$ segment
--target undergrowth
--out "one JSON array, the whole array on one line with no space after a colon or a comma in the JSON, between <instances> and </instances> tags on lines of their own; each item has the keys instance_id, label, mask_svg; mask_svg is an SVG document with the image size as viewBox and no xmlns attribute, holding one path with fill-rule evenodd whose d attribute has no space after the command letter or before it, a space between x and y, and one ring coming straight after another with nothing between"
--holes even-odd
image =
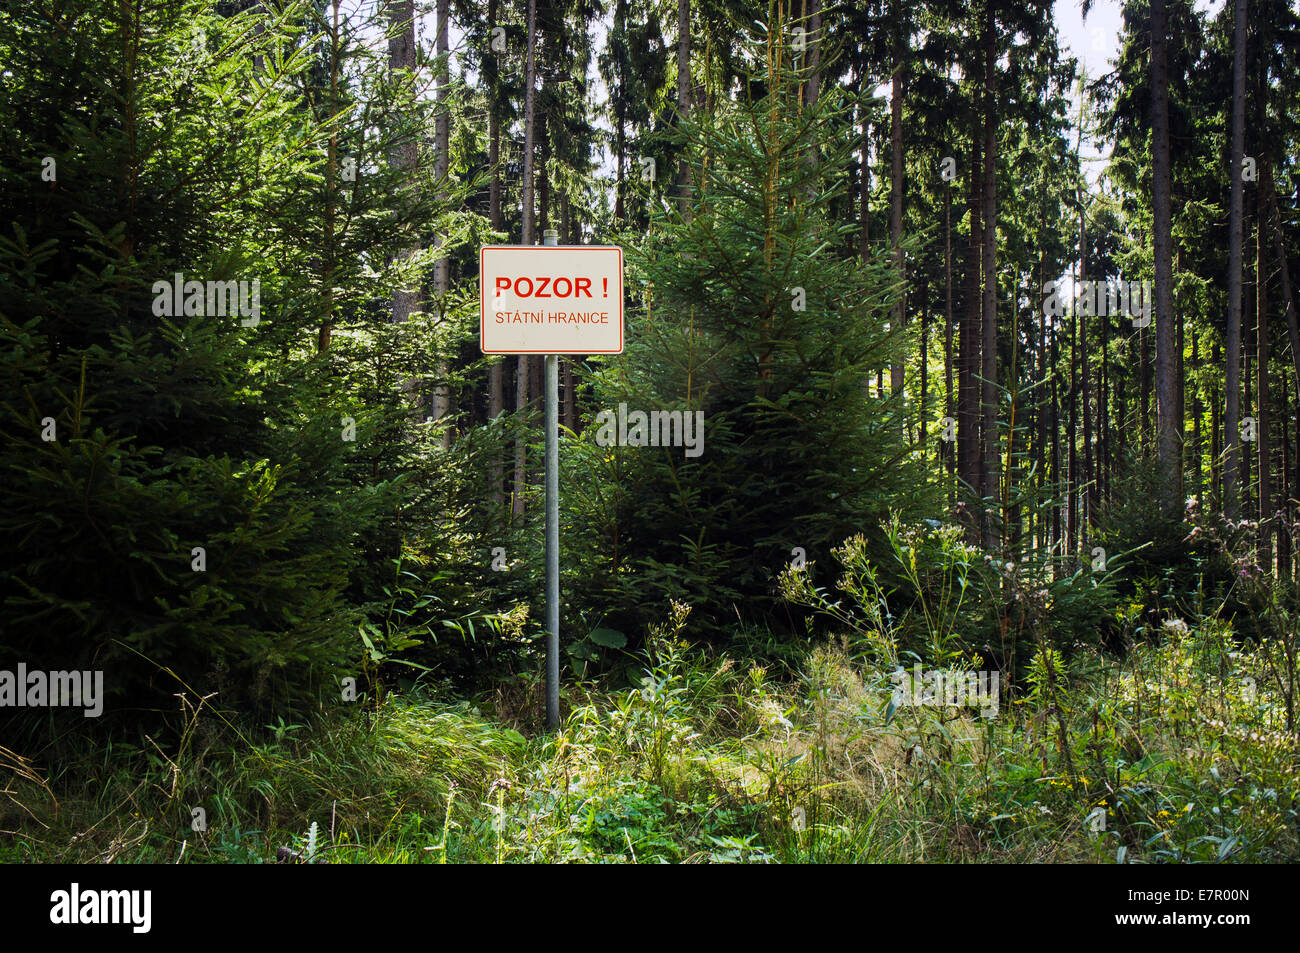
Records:
<instances>
[{"instance_id":1,"label":"undergrowth","mask_svg":"<svg viewBox=\"0 0 1300 953\"><path fill-rule=\"evenodd\" d=\"M527 738L510 725L528 724L535 692L500 693L476 706L428 694L387 694L380 702L348 707L326 702L299 723L274 725L255 740L196 699L182 699L186 729L171 746L64 739L58 766L0 749L0 860L96 862L1046 862L1293 861L1300 858L1296 735L1286 722L1285 684L1268 649L1242 647L1224 622L1168 623L1157 641L1136 645L1122 660L1089 649L1035 660L1038 676L987 719L969 708L897 705L890 669L855 630L823 639L804 653L795 676L776 677L758 664L689 648L681 635L690 610L675 604L666 623L651 631L637 683L622 689L583 683L567 693L573 705L559 734Z\"/></svg>"}]
</instances>

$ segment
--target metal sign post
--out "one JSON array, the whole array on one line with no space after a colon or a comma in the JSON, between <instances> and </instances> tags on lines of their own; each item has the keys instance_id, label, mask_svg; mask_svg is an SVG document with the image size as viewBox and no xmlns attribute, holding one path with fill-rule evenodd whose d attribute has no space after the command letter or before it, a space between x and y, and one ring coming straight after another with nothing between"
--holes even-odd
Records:
<instances>
[{"instance_id":1,"label":"metal sign post","mask_svg":"<svg viewBox=\"0 0 1300 953\"><path fill-rule=\"evenodd\" d=\"M480 252L480 278L481 348L485 354L544 354L545 430L544 499L545 508L546 716L549 731L559 728L559 618L560 614L558 475L558 357L562 354L611 354L623 351L623 251L615 246L558 246L558 232L546 229L542 246L484 246Z\"/></svg>"},{"instance_id":2,"label":"metal sign post","mask_svg":"<svg viewBox=\"0 0 1300 953\"><path fill-rule=\"evenodd\" d=\"M548 730L555 731L559 726L559 530L558 507L558 354L545 354L545 460L544 469L545 501L545 573L547 642L546 657L546 705ZM544 231L544 246L558 246L558 232L552 228Z\"/></svg>"}]
</instances>

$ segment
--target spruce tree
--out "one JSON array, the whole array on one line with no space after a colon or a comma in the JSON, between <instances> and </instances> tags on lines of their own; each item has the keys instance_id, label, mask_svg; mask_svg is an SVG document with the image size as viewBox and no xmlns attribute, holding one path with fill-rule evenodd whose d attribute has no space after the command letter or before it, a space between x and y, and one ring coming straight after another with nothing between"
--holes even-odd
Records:
<instances>
[{"instance_id":1,"label":"spruce tree","mask_svg":"<svg viewBox=\"0 0 1300 953\"><path fill-rule=\"evenodd\" d=\"M572 515L575 532L591 534L598 556L573 583L616 607L606 620L635 628L661 613L668 597L692 602L705 629L752 620L777 621L774 578L791 560L818 560L829 574L831 547L859 531L876 539L889 511L910 512L917 487L892 400L867 395L862 381L894 361L903 342L887 326L899 290L893 264L883 256L864 264L828 212L848 186L846 171L857 143L849 96L833 88L811 103L800 101L800 84L808 79L793 55L796 35L773 17L768 32L747 47L754 70L738 99L720 98L712 112L695 108L675 130L698 187L687 215L660 199L653 202L648 236L627 239L629 286L640 292L640 306L631 313L626 351L594 374L596 407L606 410L703 412L703 442L696 456L684 447L638 446L634 418L624 446L595 447L611 434L609 416L596 417L583 436L603 464L606 486L583 494L584 506Z\"/></svg>"},{"instance_id":2,"label":"spruce tree","mask_svg":"<svg viewBox=\"0 0 1300 953\"><path fill-rule=\"evenodd\" d=\"M402 506L448 492L448 481L411 479L429 471L428 448L397 384L435 362L441 341L422 327L394 328L384 318L391 289L428 261L427 253L393 266L395 251L420 242L437 210L425 188L398 189L399 175L385 160L391 140L417 138L429 115L413 88L387 84L355 35L334 34L331 19L257 9L222 17L210 3L174 0L138 8L110 5L93 16L71 1L24 8L0 19L0 49L7 55L0 125L8 130L0 204L0 374L0 531L8 542L0 559L2 668L103 669L110 709L174 707L173 691L219 692L217 705L284 703L323 689L337 697L331 677L358 673L364 605L382 596L383 576L408 535L433 536L433 520L415 530L409 515L441 509ZM228 308L214 308L213 282L234 282ZM184 294L178 311L171 288L179 273Z\"/></svg>"}]
</instances>

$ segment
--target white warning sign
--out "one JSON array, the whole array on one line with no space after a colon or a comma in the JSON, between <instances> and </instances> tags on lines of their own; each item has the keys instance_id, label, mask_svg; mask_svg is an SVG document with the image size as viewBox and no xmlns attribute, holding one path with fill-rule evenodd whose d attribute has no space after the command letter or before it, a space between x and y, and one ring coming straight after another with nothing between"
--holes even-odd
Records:
<instances>
[{"instance_id":1,"label":"white warning sign","mask_svg":"<svg viewBox=\"0 0 1300 953\"><path fill-rule=\"evenodd\" d=\"M578 354L621 353L623 349L623 250L616 246L482 246L480 253L481 350L490 354Z\"/></svg>"}]
</instances>

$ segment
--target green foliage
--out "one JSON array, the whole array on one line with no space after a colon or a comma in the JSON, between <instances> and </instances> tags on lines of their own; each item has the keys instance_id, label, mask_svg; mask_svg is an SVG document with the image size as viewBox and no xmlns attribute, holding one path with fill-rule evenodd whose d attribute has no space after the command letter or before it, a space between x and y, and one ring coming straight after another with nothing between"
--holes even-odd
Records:
<instances>
[{"instance_id":1,"label":"green foliage","mask_svg":"<svg viewBox=\"0 0 1300 953\"><path fill-rule=\"evenodd\" d=\"M36 860L269 862L285 847L305 860L312 824L316 824L315 862L1187 862L1295 862L1300 791L1293 764L1296 738L1284 686L1294 683L1294 655L1239 649L1230 627L1214 621L1165 625L1159 644L1139 643L1124 660L1093 650L1043 650L1030 665L1032 691L985 717L948 705L893 706L888 666L831 642L806 651L795 678L775 682L764 669L688 647L681 637L688 611L678 605L650 638L642 677L630 690L587 688L557 736L528 740L471 706L420 693L387 695L378 706L342 705L330 694L299 722L278 724L259 742L201 702L185 700L174 742L98 746L91 733L64 737L48 783L34 764L0 749L6 799L0 803L1 857ZM194 806L206 809L206 831L190 826Z\"/></svg>"},{"instance_id":2,"label":"green foliage","mask_svg":"<svg viewBox=\"0 0 1300 953\"><path fill-rule=\"evenodd\" d=\"M904 341L886 325L897 290L891 264L880 257L867 264L843 250L842 229L829 219L829 203L847 187L842 170L852 147L848 100L830 91L814 105L799 105L799 74L786 62L768 76L763 97L719 103L714 113L695 112L676 128L694 175L690 216L655 207L646 240L628 241L629 285L637 289L642 305L632 316L625 355L593 366L589 381L597 408L703 413L703 452L688 456L682 447L593 446L601 421L587 427L573 453L582 464L568 484L579 486L569 505L574 547L586 563L575 602L606 607L613 628L640 632L650 621L650 608L672 598L698 606L697 632L712 635L737 620L786 624L774 595L776 577L796 546L814 559L847 535L882 522L890 510L907 511L918 503L901 425L889 400L867 396L866 380L877 368L889 365ZM769 38L779 58L782 44Z\"/></svg>"},{"instance_id":3,"label":"green foliage","mask_svg":"<svg viewBox=\"0 0 1300 953\"><path fill-rule=\"evenodd\" d=\"M1132 620L1135 630L1154 631L1167 617L1224 613L1229 617L1258 615L1264 607L1258 591L1242 585L1245 579L1255 580L1261 571L1256 562L1255 535L1257 524L1247 520L1233 521L1207 511L1194 500L1189 502L1182 519L1170 520L1145 503L1155 491L1157 476L1150 460L1132 459L1114 503L1100 512L1095 540L1110 553L1127 552L1125 558L1115 566L1114 580L1119 596L1140 606L1140 615Z\"/></svg>"},{"instance_id":4,"label":"green foliage","mask_svg":"<svg viewBox=\"0 0 1300 953\"><path fill-rule=\"evenodd\" d=\"M833 592L818 584L810 568L788 568L781 576L782 596L795 605L808 607L851 634L856 654L892 668L917 660L936 666L994 667L1001 671L1008 689L1023 677L1022 662L1046 645L1053 651L1071 652L1080 646L1100 646L1099 624L1112 621L1118 599L1108 571L1079 570L1067 575L1059 572L1053 560L1042 558L1024 563L998 562L965 541L966 528L929 520L907 526L895 517L885 526L886 556L882 561L872 554L863 536L853 537L831 552L842 569Z\"/></svg>"},{"instance_id":5,"label":"green foliage","mask_svg":"<svg viewBox=\"0 0 1300 953\"><path fill-rule=\"evenodd\" d=\"M462 550L470 530L419 516L433 508L457 512L457 483L427 476L435 435L412 419L411 385L459 341L451 330L469 325L468 307L447 302L439 328L388 325L388 296L429 262L427 254L397 260L440 211L427 190L394 188L402 172L387 165L391 146L423 128L432 107L354 38L325 36L330 24L299 5L220 17L210 4L186 0L92 12L69 0L0 18L0 49L9 51L0 124L10 132L0 194L0 375L0 530L10 542L1 560L3 665L39 659L44 668L102 668L111 709L158 709L177 690L220 693L221 705L275 708L310 697L361 662L363 609L379 600L384 567L412 534L426 551ZM187 280L258 282L261 314L159 315L157 284L179 273ZM358 176L340 190L339 154L357 159ZM326 41L338 41L334 76L315 58ZM457 461L471 466L477 444L457 450ZM369 112L362 122L352 115L364 90ZM56 159L54 179L42 177L45 156Z\"/></svg>"},{"instance_id":6,"label":"green foliage","mask_svg":"<svg viewBox=\"0 0 1300 953\"><path fill-rule=\"evenodd\" d=\"M1189 509L1178 519L1153 506L1151 336L1118 314L1041 314L1038 287L1076 268L1095 280L1151 274L1148 4L1129 2L1115 70L1079 90L1077 126L1065 117L1078 64L1061 53L1045 0L967 10L956 5L821 7L822 33L795 34L780 5L697 4L684 109L670 67L671 8L612 1L610 30L592 32L596 0L538 6L532 200L564 243L620 241L628 255L627 353L583 361L573 405L582 423L561 434L565 725L554 737L523 737L540 718L541 494L530 462L522 517L494 494L516 439L540 460L536 401L477 350L476 249L518 234L525 28L519 4L453 5L466 40L455 61L481 88L426 88L438 61L394 70L378 34L402 32L383 3L340 13L321 0L274 2L41 0L0 16L0 536L0 667L104 670L109 717L32 710L6 716L0 755L0 859L7 861L396 862L1296 861L1300 792L1296 777L1300 623L1287 546L1261 546L1289 517L1219 518L1220 428L1231 16L1172 2L1169 56L1177 269L1174 294ZM1264 191L1277 191L1286 249L1296 170L1295 12L1267 0L1250 28L1248 153L1259 162L1246 225L1268 376L1288 375L1262 408L1254 380L1242 408L1287 457L1290 389ZM619 407L704 416L698 457L681 446L609 446L600 415ZM260 314L160 313L158 290L175 277L259 284ZM907 665L1002 675L998 710L900 695ZM976 416L985 497L943 472L950 449L933 445L941 393L965 429ZM1095 189L1078 153L1101 132L1115 149ZM595 35L608 102L600 125L587 87ZM442 178L425 145L444 118L452 129ZM1254 514L1260 464L1243 456L1242 512ZM600 138L608 136L616 183L595 171ZM992 361L991 408L968 387ZM987 143L997 200L980 202ZM870 96L890 76L890 101Z\"/></svg>"}]
</instances>

